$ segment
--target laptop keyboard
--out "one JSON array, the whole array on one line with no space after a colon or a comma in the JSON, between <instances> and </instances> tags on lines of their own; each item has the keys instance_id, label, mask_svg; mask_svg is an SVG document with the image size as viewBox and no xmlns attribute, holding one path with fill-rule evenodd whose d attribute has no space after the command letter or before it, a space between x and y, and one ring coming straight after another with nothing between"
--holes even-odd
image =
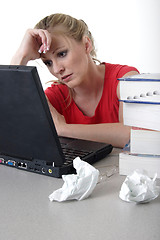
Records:
<instances>
[{"instance_id":1,"label":"laptop keyboard","mask_svg":"<svg viewBox=\"0 0 160 240\"><path fill-rule=\"evenodd\" d=\"M83 158L90 154L92 152L90 151L78 150L74 149L64 148L62 145L62 150L64 154L66 161L64 164L65 165L71 164L76 157L80 157L83 161Z\"/></svg>"}]
</instances>

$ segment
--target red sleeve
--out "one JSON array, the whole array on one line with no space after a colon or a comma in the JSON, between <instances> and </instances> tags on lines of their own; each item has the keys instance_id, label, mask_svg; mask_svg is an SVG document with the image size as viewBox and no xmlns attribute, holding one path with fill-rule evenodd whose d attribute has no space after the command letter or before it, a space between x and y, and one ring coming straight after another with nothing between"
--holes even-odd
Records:
<instances>
[{"instance_id":1,"label":"red sleeve","mask_svg":"<svg viewBox=\"0 0 160 240\"><path fill-rule=\"evenodd\" d=\"M131 71L135 71L139 73L139 72L135 67L131 67L126 65L119 65L119 71L117 73L117 78L121 78L122 77L127 73Z\"/></svg>"},{"instance_id":2,"label":"red sleeve","mask_svg":"<svg viewBox=\"0 0 160 240\"><path fill-rule=\"evenodd\" d=\"M48 98L50 102L57 111L61 114L63 114L64 109L66 109L68 102L70 98L69 97L69 93L68 88L64 85L60 84L58 85L52 84L50 88L49 86L45 91L45 93Z\"/></svg>"}]
</instances>

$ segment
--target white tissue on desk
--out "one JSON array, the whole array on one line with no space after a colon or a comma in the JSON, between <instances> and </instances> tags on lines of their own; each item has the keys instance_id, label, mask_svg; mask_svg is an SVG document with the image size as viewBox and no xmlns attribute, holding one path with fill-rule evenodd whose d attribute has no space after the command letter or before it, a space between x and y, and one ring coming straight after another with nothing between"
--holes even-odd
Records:
<instances>
[{"instance_id":1,"label":"white tissue on desk","mask_svg":"<svg viewBox=\"0 0 160 240\"><path fill-rule=\"evenodd\" d=\"M78 200L82 200L88 197L92 192L96 185L98 181L99 173L99 171L92 166L86 162L83 161L78 157L73 160L73 165L77 172L77 174L75 174L63 175L62 178L64 181L63 187L55 191L50 195L49 196L50 201L57 201L61 202L63 201L75 199Z\"/></svg>"},{"instance_id":2,"label":"white tissue on desk","mask_svg":"<svg viewBox=\"0 0 160 240\"><path fill-rule=\"evenodd\" d=\"M149 202L154 199L157 198L160 192L160 187L158 186L156 186L156 177L157 177L156 173L153 179L149 178L146 172L145 171L135 170L131 175L127 176L121 187L120 194L119 192L119 197L123 200L129 202L144 203Z\"/></svg>"}]
</instances>

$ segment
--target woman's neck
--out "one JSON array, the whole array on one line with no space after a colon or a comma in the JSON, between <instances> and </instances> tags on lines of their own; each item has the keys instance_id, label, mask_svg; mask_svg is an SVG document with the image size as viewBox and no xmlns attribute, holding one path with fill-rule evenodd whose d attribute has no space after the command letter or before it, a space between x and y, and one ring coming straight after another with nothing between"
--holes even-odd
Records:
<instances>
[{"instance_id":1,"label":"woman's neck","mask_svg":"<svg viewBox=\"0 0 160 240\"><path fill-rule=\"evenodd\" d=\"M80 86L73 90L73 99L75 103L82 113L87 116L92 117L95 113L95 111L98 105L103 93L104 80L105 72L105 65L101 64L103 65L95 65L91 72L89 72L88 77L89 78L86 78L83 84L83 86Z\"/></svg>"},{"instance_id":2,"label":"woman's neck","mask_svg":"<svg viewBox=\"0 0 160 240\"><path fill-rule=\"evenodd\" d=\"M83 98L85 96L90 96L94 95L96 96L103 88L104 79L105 73L105 66L104 64L96 65L93 61L88 67L88 72L85 78L82 82L82 84L78 86L73 89L73 96L76 97L76 96L79 97Z\"/></svg>"}]
</instances>

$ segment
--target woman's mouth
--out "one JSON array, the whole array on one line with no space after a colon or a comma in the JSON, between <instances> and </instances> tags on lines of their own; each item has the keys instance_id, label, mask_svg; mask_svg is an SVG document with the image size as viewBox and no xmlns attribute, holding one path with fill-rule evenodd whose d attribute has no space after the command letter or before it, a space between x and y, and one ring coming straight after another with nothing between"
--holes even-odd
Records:
<instances>
[{"instance_id":1,"label":"woman's mouth","mask_svg":"<svg viewBox=\"0 0 160 240\"><path fill-rule=\"evenodd\" d=\"M60 79L64 82L68 82L70 79L72 75L73 74L69 74L64 76Z\"/></svg>"}]
</instances>

